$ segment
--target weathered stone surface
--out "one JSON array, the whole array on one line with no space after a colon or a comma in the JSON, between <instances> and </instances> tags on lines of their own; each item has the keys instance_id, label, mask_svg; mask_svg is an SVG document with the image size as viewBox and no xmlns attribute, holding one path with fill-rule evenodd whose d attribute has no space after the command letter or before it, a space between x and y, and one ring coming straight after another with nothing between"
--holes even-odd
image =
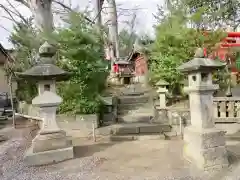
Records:
<instances>
[{"instance_id":1,"label":"weathered stone surface","mask_svg":"<svg viewBox=\"0 0 240 180\"><path fill-rule=\"evenodd\" d=\"M198 168L205 170L210 170L219 169L223 168L228 167L229 164L228 159L228 155L225 146L220 146L212 148L204 149L200 149L190 145L185 144L184 153L184 157L190 161L190 162L194 162Z\"/></svg>"},{"instance_id":2,"label":"weathered stone surface","mask_svg":"<svg viewBox=\"0 0 240 180\"><path fill-rule=\"evenodd\" d=\"M152 122L157 123L168 123L169 121L168 113L168 109L160 109L157 107L155 107L154 110L154 116Z\"/></svg>"},{"instance_id":3,"label":"weathered stone surface","mask_svg":"<svg viewBox=\"0 0 240 180\"><path fill-rule=\"evenodd\" d=\"M33 151L33 147L30 147L26 153L24 159L25 163L30 166L32 166L45 165L59 162L64 161L70 159L72 159L74 156L73 147L69 147L55 150L41 152L35 153Z\"/></svg>"},{"instance_id":4,"label":"weathered stone surface","mask_svg":"<svg viewBox=\"0 0 240 180\"><path fill-rule=\"evenodd\" d=\"M171 127L168 125L158 124L160 125L154 124L156 125L152 124L154 125L144 126L139 127L139 133L160 133L167 132L171 130Z\"/></svg>"},{"instance_id":5,"label":"weathered stone surface","mask_svg":"<svg viewBox=\"0 0 240 180\"><path fill-rule=\"evenodd\" d=\"M44 134L45 135L38 134L32 142L33 150L33 152L40 152L52 150L55 150L59 148L65 148L69 146L71 146L70 145L67 139L66 133L63 131L61 131L56 133Z\"/></svg>"},{"instance_id":6,"label":"weathered stone surface","mask_svg":"<svg viewBox=\"0 0 240 180\"><path fill-rule=\"evenodd\" d=\"M184 129L184 143L185 141L184 155L189 161L193 162L200 168L205 170L214 169L217 167L220 168L227 167L228 165L228 159L227 152L225 146L225 132L221 130L218 130L214 128L210 129L199 129L193 126L189 126Z\"/></svg>"},{"instance_id":7,"label":"weathered stone surface","mask_svg":"<svg viewBox=\"0 0 240 180\"><path fill-rule=\"evenodd\" d=\"M113 134L120 134L118 135L125 134L138 134L139 132L139 128L138 127L130 126L129 127L125 126L126 127L117 127L117 128L113 130Z\"/></svg>"},{"instance_id":8,"label":"weathered stone surface","mask_svg":"<svg viewBox=\"0 0 240 180\"><path fill-rule=\"evenodd\" d=\"M184 141L191 144L197 148L206 149L215 147L220 146L224 146L225 144L225 132L221 130L218 130L214 128L210 129L198 129L192 126L191 126L184 128Z\"/></svg>"}]
</instances>

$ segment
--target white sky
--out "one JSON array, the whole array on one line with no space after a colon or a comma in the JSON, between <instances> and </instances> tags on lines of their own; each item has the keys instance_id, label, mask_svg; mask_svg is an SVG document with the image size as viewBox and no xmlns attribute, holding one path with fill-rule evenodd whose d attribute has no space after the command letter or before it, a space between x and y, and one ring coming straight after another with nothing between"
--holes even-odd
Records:
<instances>
[{"instance_id":1,"label":"white sky","mask_svg":"<svg viewBox=\"0 0 240 180\"><path fill-rule=\"evenodd\" d=\"M157 7L158 4L162 5L164 1L165 0L116 0L116 3L120 6L117 6L123 9L138 9L136 10L135 10L137 15L136 24L136 28L137 32L141 34L145 33L150 35L154 35L154 31L152 27L155 22L155 20L152 13L156 13ZM2 17L7 15L6 14L1 8L0 12L0 43L6 48L10 48L12 45L8 42L8 38L11 31L12 31L12 27L13 25L11 21L4 18ZM72 7L79 7L79 9L84 9L88 6L92 7L91 3L87 0L71 0L72 4ZM130 17L125 14L129 14L129 11L126 11L124 14L119 16L119 27L120 29L125 27L127 25L123 23L124 20L128 20ZM18 3L14 3L15 7L25 16L30 16L31 14L28 9L22 6ZM1 0L0 4L4 5L8 5L6 0ZM63 0L68 3L69 3L69 0ZM14 0L9 0L10 2L14 2ZM1 27L2 25L4 28Z\"/></svg>"}]
</instances>

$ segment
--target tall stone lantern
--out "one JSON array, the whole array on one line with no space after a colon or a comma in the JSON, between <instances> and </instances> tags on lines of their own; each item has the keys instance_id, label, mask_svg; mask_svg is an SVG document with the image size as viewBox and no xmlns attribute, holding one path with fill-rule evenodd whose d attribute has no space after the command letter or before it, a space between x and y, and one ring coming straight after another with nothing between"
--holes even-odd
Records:
<instances>
[{"instance_id":1,"label":"tall stone lantern","mask_svg":"<svg viewBox=\"0 0 240 180\"><path fill-rule=\"evenodd\" d=\"M71 144L67 139L66 132L60 129L57 124L56 119L56 113L57 107L62 103L62 98L56 94L56 81L65 80L71 75L53 64L53 58L56 52L55 48L51 45L46 42L39 48L40 63L28 70L22 73L17 73L19 77L27 79L36 81L38 88L38 96L33 99L32 102L33 106L38 107L39 111L39 116L43 119L43 123L37 136L33 139L31 148L26 152L25 160L28 165L40 165L52 163L61 161L73 158L73 148Z\"/></svg>"},{"instance_id":2,"label":"tall stone lantern","mask_svg":"<svg viewBox=\"0 0 240 180\"><path fill-rule=\"evenodd\" d=\"M212 72L217 69L226 66L223 63L206 58L202 57L195 57L194 59L180 66L178 69L188 75L188 79L189 85L183 89L189 94L190 107L191 125L184 129L184 156L190 161L196 164L200 168L205 170L218 168L217 169L226 167L229 163L228 160L227 151L225 145L225 132L221 130L215 128L213 113L213 92L217 90L220 87L218 85L212 83Z\"/></svg>"}]
</instances>

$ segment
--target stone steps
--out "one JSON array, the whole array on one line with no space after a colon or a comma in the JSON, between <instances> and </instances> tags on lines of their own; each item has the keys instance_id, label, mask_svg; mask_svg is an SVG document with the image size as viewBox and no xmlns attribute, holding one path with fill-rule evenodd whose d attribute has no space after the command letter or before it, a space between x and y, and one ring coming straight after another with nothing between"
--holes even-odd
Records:
<instances>
[{"instance_id":1,"label":"stone steps","mask_svg":"<svg viewBox=\"0 0 240 180\"><path fill-rule=\"evenodd\" d=\"M152 114L150 113L145 113L135 112L137 113L133 113L124 115L118 115L117 120L117 122L122 123L148 123L150 122L152 118Z\"/></svg>"},{"instance_id":2,"label":"stone steps","mask_svg":"<svg viewBox=\"0 0 240 180\"><path fill-rule=\"evenodd\" d=\"M147 103L143 102L145 103L139 102L138 103L134 103L124 104L118 104L117 108L119 109L117 110L129 110L138 109L138 108L143 106Z\"/></svg>"},{"instance_id":3,"label":"stone steps","mask_svg":"<svg viewBox=\"0 0 240 180\"><path fill-rule=\"evenodd\" d=\"M118 103L121 104L128 104L141 103L145 103L149 101L149 95L142 95L138 96L119 96L118 99Z\"/></svg>"},{"instance_id":4,"label":"stone steps","mask_svg":"<svg viewBox=\"0 0 240 180\"><path fill-rule=\"evenodd\" d=\"M149 134L160 133L167 132L171 131L171 126L167 124L160 124L142 123L128 123L130 124L122 123L124 124L119 124L115 126L113 126L112 130L111 128L113 136L114 135L123 135L140 134Z\"/></svg>"},{"instance_id":5,"label":"stone steps","mask_svg":"<svg viewBox=\"0 0 240 180\"><path fill-rule=\"evenodd\" d=\"M152 134L148 135L150 134L132 135L113 135L109 137L109 140L112 141L116 142L127 141L134 141L149 140L165 140L165 136L163 134L159 134L155 133L157 134Z\"/></svg>"},{"instance_id":6,"label":"stone steps","mask_svg":"<svg viewBox=\"0 0 240 180\"><path fill-rule=\"evenodd\" d=\"M140 113L142 109L140 108L144 108L145 104L141 104L143 103L139 104L135 105L137 104L131 104L131 106L124 106L118 107L117 112L118 115L125 115L133 112L134 113L139 111L140 109Z\"/></svg>"}]
</instances>

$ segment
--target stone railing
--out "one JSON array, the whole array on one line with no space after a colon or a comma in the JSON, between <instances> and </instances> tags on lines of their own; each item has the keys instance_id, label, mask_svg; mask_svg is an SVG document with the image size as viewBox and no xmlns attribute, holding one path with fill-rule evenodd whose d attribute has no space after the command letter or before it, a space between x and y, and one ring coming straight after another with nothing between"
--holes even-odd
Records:
<instances>
[{"instance_id":1,"label":"stone railing","mask_svg":"<svg viewBox=\"0 0 240 180\"><path fill-rule=\"evenodd\" d=\"M240 97L215 97L213 98L214 112L213 111L214 119L215 123L223 123L240 122ZM155 106L155 116L154 114L155 119L159 119L162 121L167 121L172 125L179 125L179 117L181 117L185 121L183 122L186 126L190 124L190 115L189 108L187 107L182 108L174 107L169 107L162 109L156 107L158 106Z\"/></svg>"},{"instance_id":2,"label":"stone railing","mask_svg":"<svg viewBox=\"0 0 240 180\"><path fill-rule=\"evenodd\" d=\"M18 107L18 111L19 113L31 116L38 117L39 115L39 108L32 105L33 104L28 104L25 102L20 102Z\"/></svg>"},{"instance_id":3,"label":"stone railing","mask_svg":"<svg viewBox=\"0 0 240 180\"><path fill-rule=\"evenodd\" d=\"M214 112L215 122L224 122L222 123L231 122L240 122L240 97L214 97L213 100L214 108Z\"/></svg>"}]
</instances>

